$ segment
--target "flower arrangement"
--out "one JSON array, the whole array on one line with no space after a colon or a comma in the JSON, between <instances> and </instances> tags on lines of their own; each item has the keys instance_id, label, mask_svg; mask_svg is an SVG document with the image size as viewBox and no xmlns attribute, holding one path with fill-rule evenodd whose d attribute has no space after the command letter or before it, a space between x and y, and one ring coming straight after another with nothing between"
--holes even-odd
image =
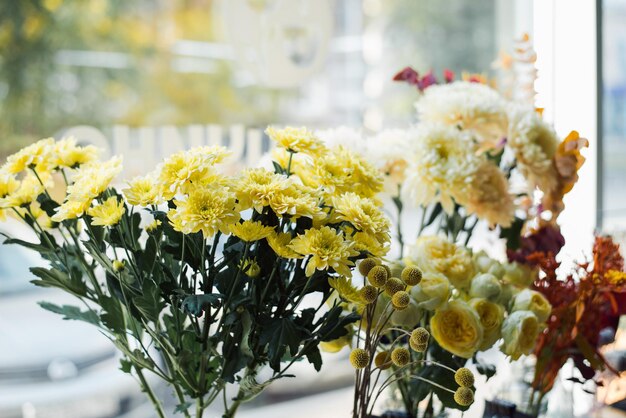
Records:
<instances>
[{"instance_id":1,"label":"flower arrangement","mask_svg":"<svg viewBox=\"0 0 626 418\"><path fill-rule=\"evenodd\" d=\"M455 244L440 236L420 236L403 261L380 267L367 258L358 265L363 278L362 287L356 287L348 280L330 282L344 303L345 311L358 313L362 319L350 325L352 338L345 337L333 342L334 351L355 341L357 352L366 351L370 362L364 369L358 368L356 398L371 397L375 388L367 386L371 379L368 375L389 369L389 377L384 381L397 388L405 411L412 417L433 416L436 396L443 408L467 410L472 403L468 393L455 396L457 386L454 379L454 371L464 369L470 358L481 373L492 376L496 369L477 358L477 354L490 349L500 340L500 350L513 359L532 353L538 336L543 330L551 311L550 303L542 294L530 288L538 272L534 269L518 262L501 263L480 252L474 254L466 247ZM395 351L408 354L407 363L393 361L386 367L381 367L382 355L392 356ZM414 331L431 338L416 339ZM380 391L389 386L383 384ZM474 390L471 384L465 387ZM359 405L355 399L355 409Z\"/></svg>"},{"instance_id":2,"label":"flower arrangement","mask_svg":"<svg viewBox=\"0 0 626 418\"><path fill-rule=\"evenodd\" d=\"M564 364L571 359L580 373L579 383L594 379L597 372L610 367L599 350L600 346L600 333L607 329L616 331L620 315L626 314L626 274L619 246L609 237L596 236L594 245L592 260L578 264L574 271L561 278L557 272L561 264L556 261L554 249L538 247L537 250L526 255L526 263L541 269L543 276L535 281L534 286L549 302L553 307L552 315L548 317L546 331L540 334L534 353L537 359L532 384L533 392L529 400L528 410L537 413L544 397L552 388Z\"/></svg>"},{"instance_id":3,"label":"flower arrangement","mask_svg":"<svg viewBox=\"0 0 626 418\"><path fill-rule=\"evenodd\" d=\"M331 279L331 284L337 291L347 309L359 313L360 320L350 325L349 335L329 343L325 346L335 351L354 342L350 355L350 362L356 370L356 381L354 395L353 418L366 418L371 416L377 400L390 385L396 384L403 388L411 386L409 382L414 381L418 390L428 393L423 387L433 387L445 395L446 399L462 408L467 407L473 403L474 395L474 377L469 369L461 367L454 368L425 357L429 347L430 334L424 326L413 327L415 317L409 306L415 303L410 293L412 287L418 286L422 281L422 270L411 266L403 269L398 277L392 277L393 272L390 267L373 258L368 258L359 263L359 271L363 277L364 286L357 288L346 278ZM438 371L431 376L419 373L420 369L426 365ZM409 319L407 327L402 318ZM390 371L385 378L384 371ZM408 310L409 316L404 314Z\"/></svg>"},{"instance_id":4,"label":"flower arrangement","mask_svg":"<svg viewBox=\"0 0 626 418\"><path fill-rule=\"evenodd\" d=\"M131 180L124 189L112 185L122 166L120 157L100 162L97 148L78 146L74 140L43 139L10 157L0 170L0 208L26 223L38 238L32 242L8 237L4 244L18 244L40 253L50 267L31 267L37 286L57 288L76 297L82 306L59 306L43 301L40 306L70 319L88 322L103 332L122 353L121 370L136 376L161 418L167 416L145 373L154 374L172 388L179 402L177 411L188 417L201 417L208 406L223 397L225 418L234 416L240 404L253 398L273 381L285 377L293 363L305 358L318 370L322 365L319 343L343 337L358 315L345 312L338 303L331 303L333 281L350 276L357 260L385 254L389 238L388 223L375 196L382 188L382 180L377 170L345 148L328 149L308 129L268 129L268 133L284 153L284 159L274 163L274 170L246 169L231 177L219 173L219 166L229 154L224 147L201 147L173 154L148 175ZM311 293L321 294L319 305L303 308L302 301ZM257 382L257 371L267 365L273 372L269 379ZM236 397L227 396L227 384L237 385Z\"/></svg>"}]
</instances>

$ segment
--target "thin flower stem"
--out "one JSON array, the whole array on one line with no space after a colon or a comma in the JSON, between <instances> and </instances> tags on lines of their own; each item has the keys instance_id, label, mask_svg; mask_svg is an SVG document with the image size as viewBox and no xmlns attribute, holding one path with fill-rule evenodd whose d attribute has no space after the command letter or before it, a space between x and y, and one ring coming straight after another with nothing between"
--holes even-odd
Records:
<instances>
[{"instance_id":1,"label":"thin flower stem","mask_svg":"<svg viewBox=\"0 0 626 418\"><path fill-rule=\"evenodd\" d=\"M138 377L140 381L141 385L148 396L150 400L154 406L159 417L160 418L166 418L166 416L162 406L159 400L158 400L149 384L145 378L142 371L139 367L135 366L135 370Z\"/></svg>"}]
</instances>

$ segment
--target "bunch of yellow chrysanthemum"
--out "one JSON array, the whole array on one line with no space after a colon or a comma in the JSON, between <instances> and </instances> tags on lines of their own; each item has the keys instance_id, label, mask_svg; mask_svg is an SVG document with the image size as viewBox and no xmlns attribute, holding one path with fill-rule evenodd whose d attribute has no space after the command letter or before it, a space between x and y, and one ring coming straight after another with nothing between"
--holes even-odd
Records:
<instances>
[{"instance_id":1,"label":"bunch of yellow chrysanthemum","mask_svg":"<svg viewBox=\"0 0 626 418\"><path fill-rule=\"evenodd\" d=\"M355 317L344 312L339 301L322 311L323 303L332 298L332 282L348 280L359 259L385 256L390 242L389 223L376 196L382 188L382 179L374 167L345 148L328 148L311 132L303 128L267 129L267 133L286 155L274 163L274 169L248 168L235 175L224 175L220 165L228 155L228 149L218 146L193 148L173 154L147 175L132 179L121 189L114 182L122 170L121 157L100 161L95 147L79 147L74 139L40 141L11 156L0 170L0 216L9 211L32 228L40 242L13 241L40 251L51 264L49 269L33 268L39 285L59 288L79 298L90 310L44 305L71 318L87 320L107 334L124 355L124 370L137 376L147 394L153 393L142 372L150 371L173 386L182 406L188 397L196 398L196 417L224 390L226 383L241 382L239 395L229 403L227 414L231 417L243 399L251 399L273 380L282 377L295 360L305 357L319 369L318 345L346 336ZM303 299L313 292L321 293L322 303L317 310L300 308ZM271 381L256 382L257 371L267 364L275 371ZM155 345L164 360L153 359ZM152 398L160 416L164 416L161 405Z\"/></svg>"}]
</instances>

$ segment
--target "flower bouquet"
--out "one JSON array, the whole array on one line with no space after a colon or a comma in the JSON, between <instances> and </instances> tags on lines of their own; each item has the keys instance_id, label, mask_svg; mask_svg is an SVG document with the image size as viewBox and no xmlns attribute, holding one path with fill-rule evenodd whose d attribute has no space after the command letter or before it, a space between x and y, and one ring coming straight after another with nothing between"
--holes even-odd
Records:
<instances>
[{"instance_id":1,"label":"flower bouquet","mask_svg":"<svg viewBox=\"0 0 626 418\"><path fill-rule=\"evenodd\" d=\"M37 239L30 241L7 237L5 244L17 244L38 252L50 265L31 268L37 286L56 288L75 296L79 304L59 306L43 301L40 306L70 319L88 322L106 335L122 354L121 370L136 377L161 418L167 415L146 374L154 375L172 388L179 404L175 410L185 416L201 417L209 406L222 397L225 418L234 416L240 404L254 398L273 381L288 376L289 368L304 357L318 370L323 366L318 345L344 336L358 315L345 312L338 303L328 303L334 291L330 284L339 277L350 277L356 261L384 252L389 239L388 224L375 197L383 185L376 169L346 149L328 149L306 129L268 129L268 134L283 150L287 159L274 163L274 170L247 169L232 177L221 174L218 168L229 152L223 147L201 147L171 155L151 174L131 180L124 189L111 184L122 168L120 157L100 162L97 148L78 146L73 139L39 141L8 158L0 170L0 209L28 224ZM271 377L259 382L258 371L269 365ZM360 216L377 219L376 225L363 226ZM313 292L319 295L314 304L302 302ZM229 383L237 386L234 398L226 393Z\"/></svg>"},{"instance_id":2,"label":"flower bouquet","mask_svg":"<svg viewBox=\"0 0 626 418\"><path fill-rule=\"evenodd\" d=\"M534 351L536 362L533 379L531 383L532 391L527 409L536 415L545 397L552 389L562 368L569 359L580 374L569 379L582 384L591 380L601 386L597 373L607 368L616 373L607 362L600 350L602 333L608 331L614 335L620 316L626 314L626 274L619 246L609 237L597 236L594 243L592 260L577 264L576 268L564 277L559 277L557 271L561 264L555 260L554 248L550 249L545 246L537 246L535 251L525 254L526 264L538 267L544 275L534 283L535 288L553 305L552 315L548 318L546 331L540 335ZM524 239L535 238L530 236Z\"/></svg>"},{"instance_id":3,"label":"flower bouquet","mask_svg":"<svg viewBox=\"0 0 626 418\"><path fill-rule=\"evenodd\" d=\"M544 121L539 109L509 100L476 77L456 82L451 71L444 74L445 84L438 84L432 72L422 77L408 67L394 78L417 87L420 97L416 104L419 124L409 129L385 131L374 137L363 139L357 133L340 130L321 132L320 136L327 142L344 144L370 159L380 170L385 181L385 192L396 208L395 229L400 253L398 259L390 264L390 283L402 283L409 297L407 306L390 315L389 325L402 330L392 330L387 337L393 346L411 344L403 335L420 325L432 335L427 351L421 355L412 350L411 366L403 369L408 376L417 376L439 384L447 389L454 387L454 382L435 363L457 370L472 358L478 371L490 377L495 371L494 367L480 361L475 354L488 349L502 339L501 350L513 359L530 354L550 315L550 303L542 294L530 288L538 275L538 269L518 261L502 262L504 252L495 259L485 253L473 251L469 245L477 226L490 230L504 240L508 253L520 250L523 235L544 225L554 226L563 208L563 197L577 181L577 172L584 160L580 152L588 143L574 131L560 142L550 124ZM419 384L420 379L398 379L395 385L408 416L434 416L435 396L443 407L467 409L439 386ZM410 206L417 207L420 213L417 223L413 218L411 235L418 238L411 247L406 245L407 228L403 223L403 210ZM408 266L420 269L423 274L420 283L409 284L400 280L402 269ZM339 287L347 311L362 312ZM388 300L376 306L385 307L394 296L384 292L378 296ZM356 288L373 286L368 276ZM362 328L367 321L363 319L352 326Z\"/></svg>"}]
</instances>

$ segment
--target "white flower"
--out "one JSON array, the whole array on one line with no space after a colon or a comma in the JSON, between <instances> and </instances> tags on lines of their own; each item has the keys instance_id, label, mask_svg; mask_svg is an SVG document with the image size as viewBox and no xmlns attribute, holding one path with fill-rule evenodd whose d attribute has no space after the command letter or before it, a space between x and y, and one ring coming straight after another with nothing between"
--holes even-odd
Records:
<instances>
[{"instance_id":1,"label":"white flower","mask_svg":"<svg viewBox=\"0 0 626 418\"><path fill-rule=\"evenodd\" d=\"M465 133L453 127L441 124L422 123L416 129L411 131L412 137L411 142L414 146L414 151L410 158L406 176L407 178L403 186L403 195L416 204L425 206L439 201L447 212L451 213L454 207L454 200L464 201L475 172L485 158L476 154L476 146Z\"/></svg>"},{"instance_id":2,"label":"white flower","mask_svg":"<svg viewBox=\"0 0 626 418\"><path fill-rule=\"evenodd\" d=\"M418 114L420 122L438 122L472 131L476 137L482 144L481 148L494 148L506 134L507 128L507 115L505 101L497 91L483 84L460 81L447 84L432 86L425 90L424 94L416 104Z\"/></svg>"},{"instance_id":3,"label":"white flower","mask_svg":"<svg viewBox=\"0 0 626 418\"><path fill-rule=\"evenodd\" d=\"M341 126L336 128L316 131L315 134L328 148L333 148L337 146L343 146L360 155L363 156L367 153L366 142L360 130L343 126Z\"/></svg>"}]
</instances>

